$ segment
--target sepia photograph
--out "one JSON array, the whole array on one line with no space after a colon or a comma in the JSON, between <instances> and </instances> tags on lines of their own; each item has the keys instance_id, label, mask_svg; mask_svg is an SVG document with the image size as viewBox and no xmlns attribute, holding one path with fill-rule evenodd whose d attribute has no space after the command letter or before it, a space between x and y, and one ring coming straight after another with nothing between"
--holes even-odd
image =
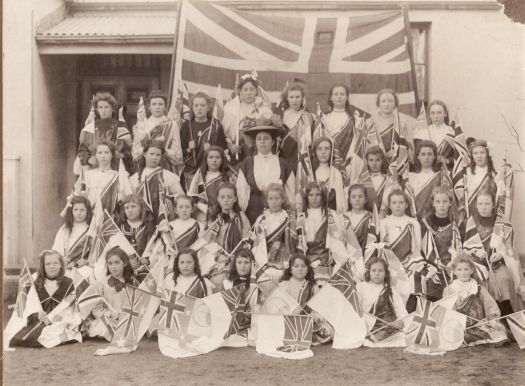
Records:
<instances>
[{"instance_id":1,"label":"sepia photograph","mask_svg":"<svg viewBox=\"0 0 525 386\"><path fill-rule=\"evenodd\" d=\"M2 260L3 384L7 386L72 385L514 385L525 384L525 197L519 193L525 188L525 4L524 0L3 0L2 5L2 129L3 217Z\"/></svg>"}]
</instances>

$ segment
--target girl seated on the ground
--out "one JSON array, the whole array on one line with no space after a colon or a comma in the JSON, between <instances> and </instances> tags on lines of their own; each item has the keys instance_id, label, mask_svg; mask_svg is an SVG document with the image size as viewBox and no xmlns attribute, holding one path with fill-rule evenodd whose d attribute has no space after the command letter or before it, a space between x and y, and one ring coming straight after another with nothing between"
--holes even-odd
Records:
<instances>
[{"instance_id":1,"label":"girl seated on the ground","mask_svg":"<svg viewBox=\"0 0 525 386\"><path fill-rule=\"evenodd\" d=\"M314 320L314 333L312 339L312 345L318 345L327 342L332 338L334 331L330 324L320 317L317 313L312 311L306 304L311 297L317 292L318 288L315 282L313 269L310 264L310 260L304 254L294 254L289 260L288 266L284 271L280 280L279 286L283 289L294 299L298 302L302 309L300 314L305 314L312 313Z\"/></svg>"},{"instance_id":2,"label":"girl seated on the ground","mask_svg":"<svg viewBox=\"0 0 525 386\"><path fill-rule=\"evenodd\" d=\"M64 220L64 223L56 234L52 249L61 253L63 253L66 269L76 267L81 267L88 264L88 259L91 244L88 239L88 230L92 215L92 209L89 200L83 196L74 196L69 203Z\"/></svg>"},{"instance_id":3,"label":"girl seated on the ground","mask_svg":"<svg viewBox=\"0 0 525 386\"><path fill-rule=\"evenodd\" d=\"M191 249L185 249L180 251L173 264L173 272L164 279L164 289L175 291L184 295L198 298L202 298L212 294L213 290L213 285L208 279L204 278L201 274L197 253Z\"/></svg>"},{"instance_id":4,"label":"girl seated on the ground","mask_svg":"<svg viewBox=\"0 0 525 386\"><path fill-rule=\"evenodd\" d=\"M75 290L72 279L65 276L65 266L62 257L56 250L44 250L39 257L39 268L34 279L34 286L40 304L34 304L26 303L26 307L34 307L34 312L28 315L26 325L11 339L10 346L43 347L51 348L61 343L75 340L81 343L82 339L79 329L81 318L79 313L70 306L58 315L53 315L53 310L71 293ZM26 308L24 315L28 312Z\"/></svg>"},{"instance_id":5,"label":"girl seated on the ground","mask_svg":"<svg viewBox=\"0 0 525 386\"><path fill-rule=\"evenodd\" d=\"M93 308L92 313L95 319L87 323L89 337L94 337L98 336L103 337L110 341L113 335L112 329L116 326L121 311L122 301L121 291L127 285L137 287L139 284L134 275L127 253L117 246L106 252L106 277L102 283L97 283L97 288L103 299Z\"/></svg>"},{"instance_id":6,"label":"girl seated on the ground","mask_svg":"<svg viewBox=\"0 0 525 386\"><path fill-rule=\"evenodd\" d=\"M400 319L408 315L405 305L399 293L391 285L391 275L386 261L378 257L372 257L366 262L365 281L357 283L356 287L361 306L364 311L376 317L368 326L368 331L372 332L386 326L384 322L391 323L389 326L376 333L372 333L365 342L365 346L376 347L400 347L405 346L405 338L402 330L404 326L404 322Z\"/></svg>"},{"instance_id":7,"label":"girl seated on the ground","mask_svg":"<svg viewBox=\"0 0 525 386\"><path fill-rule=\"evenodd\" d=\"M496 302L489 292L474 279L475 264L471 257L468 253L460 252L452 261L449 265L450 272L454 279L451 284L444 289L443 294L444 298L456 294L459 296L454 306L455 310L468 316L464 336L464 342L468 345L477 345L485 343L494 343L503 344L508 340L504 326L498 320L492 320L500 317L500 311ZM476 326L479 322L489 322Z\"/></svg>"}]
</instances>

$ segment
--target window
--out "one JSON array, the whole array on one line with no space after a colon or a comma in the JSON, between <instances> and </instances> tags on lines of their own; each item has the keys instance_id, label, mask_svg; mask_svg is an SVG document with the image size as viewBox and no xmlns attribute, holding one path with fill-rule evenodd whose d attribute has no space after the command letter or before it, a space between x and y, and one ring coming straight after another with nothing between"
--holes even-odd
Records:
<instances>
[{"instance_id":1,"label":"window","mask_svg":"<svg viewBox=\"0 0 525 386\"><path fill-rule=\"evenodd\" d=\"M413 50L414 63L416 75L417 88L419 99L427 104L428 102L428 55L429 53L428 48L430 23L411 23L411 38Z\"/></svg>"}]
</instances>

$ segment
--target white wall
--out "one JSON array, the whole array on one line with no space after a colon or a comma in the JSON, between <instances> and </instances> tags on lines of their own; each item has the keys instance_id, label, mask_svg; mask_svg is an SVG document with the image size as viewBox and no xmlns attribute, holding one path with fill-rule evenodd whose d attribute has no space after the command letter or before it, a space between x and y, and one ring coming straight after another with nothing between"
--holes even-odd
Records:
<instances>
[{"instance_id":1,"label":"white wall","mask_svg":"<svg viewBox=\"0 0 525 386\"><path fill-rule=\"evenodd\" d=\"M34 96L39 96L40 90L45 86L34 37L34 29L33 20L38 20L63 5L65 0L33 0L24 2L14 1L6 1L2 3L3 9L2 37L3 41L3 132L4 156L20 156L20 184L19 199L20 203L19 222L19 259L27 259L30 264L34 264L35 252L33 242L39 226L34 222L33 197L46 194L46 190L35 192L32 180L33 176L39 175L40 171L34 169L33 158L34 145L33 140L36 121L41 125L53 125L44 117L35 116L33 108L36 102ZM4 195L14 194L12 187L5 187ZM38 165L43 165L41 160Z\"/></svg>"}]
</instances>

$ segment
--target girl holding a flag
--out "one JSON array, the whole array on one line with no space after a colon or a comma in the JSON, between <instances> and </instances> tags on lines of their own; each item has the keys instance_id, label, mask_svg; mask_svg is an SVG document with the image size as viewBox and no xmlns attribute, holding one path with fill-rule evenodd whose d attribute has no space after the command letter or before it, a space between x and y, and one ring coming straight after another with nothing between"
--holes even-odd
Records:
<instances>
[{"instance_id":1,"label":"girl holding a flag","mask_svg":"<svg viewBox=\"0 0 525 386\"><path fill-rule=\"evenodd\" d=\"M188 196L192 197L195 203L196 209L196 218L201 222L207 222L212 212L217 209L217 198L219 186L224 182L230 182L231 178L224 149L215 145L211 145L205 153L203 162L193 178L188 191Z\"/></svg>"},{"instance_id":2,"label":"girl holding a flag","mask_svg":"<svg viewBox=\"0 0 525 386\"><path fill-rule=\"evenodd\" d=\"M388 197L389 211L387 217L380 221L380 241L385 243L388 248L393 252L403 267L410 281L412 289L410 303L407 307L410 312L415 305L415 295L423 294L422 281L426 265L424 260L421 256L421 229L418 221L414 218L407 215L407 211L409 203L408 198L402 190L395 189L390 192ZM392 261L388 263L392 266Z\"/></svg>"},{"instance_id":3,"label":"girl holding a flag","mask_svg":"<svg viewBox=\"0 0 525 386\"><path fill-rule=\"evenodd\" d=\"M415 172L409 173L409 182L410 186L413 190L413 194L415 198L415 205L417 217L421 224L422 219L432 213L432 204L431 197L434 187L440 186L442 182L442 178L439 164L437 164L437 148L433 141L423 140L418 142L416 149L414 162ZM445 169L445 173L449 172Z\"/></svg>"},{"instance_id":4,"label":"girl holding a flag","mask_svg":"<svg viewBox=\"0 0 525 386\"><path fill-rule=\"evenodd\" d=\"M168 290L175 291L182 294L196 298L202 298L211 295L213 292L213 285L209 280L201 275L199 260L196 252L191 249L182 249L173 262L173 272L164 279L164 288Z\"/></svg>"},{"instance_id":5,"label":"girl holding a flag","mask_svg":"<svg viewBox=\"0 0 525 386\"><path fill-rule=\"evenodd\" d=\"M127 128L125 122L119 121L113 117L117 112L117 102L112 95L105 93L100 93L95 95L92 103L93 105L95 117L94 121L88 123L82 130L80 134L78 153L78 158L81 168L86 171L97 166L96 153L95 145L102 141L107 141L113 144L120 158L122 158L127 171L131 171L131 164L132 158L131 153L132 141L130 133ZM76 170L74 174L80 174L80 170Z\"/></svg>"},{"instance_id":6,"label":"girl holding a flag","mask_svg":"<svg viewBox=\"0 0 525 386\"><path fill-rule=\"evenodd\" d=\"M312 134L314 122L313 115L305 109L305 91L302 85L298 83L294 83L286 88L281 101L283 127L286 131L282 140L279 140L277 152L282 158L285 158L294 171L297 164L298 150L308 148L312 143Z\"/></svg>"},{"instance_id":7,"label":"girl holding a flag","mask_svg":"<svg viewBox=\"0 0 525 386\"><path fill-rule=\"evenodd\" d=\"M252 153L253 140L243 134L243 130L255 117L262 105L260 102L256 107L256 99L259 93L259 83L257 73L253 72L242 76L236 80L235 90L236 96L225 104L224 109L224 116L222 122L224 128L230 160L231 165L236 165Z\"/></svg>"},{"instance_id":8,"label":"girl holding a flag","mask_svg":"<svg viewBox=\"0 0 525 386\"><path fill-rule=\"evenodd\" d=\"M136 287L140 284L134 276L134 272L127 254L124 250L117 246L108 250L105 257L106 263L106 276L102 283L97 282L97 289L102 298L98 304L93 308L92 313L94 317L87 325L88 333L90 337L100 336L105 338L110 342L112 337L112 327L115 327L119 319L122 306L122 299L121 292L127 284Z\"/></svg>"},{"instance_id":9,"label":"girl holding a flag","mask_svg":"<svg viewBox=\"0 0 525 386\"><path fill-rule=\"evenodd\" d=\"M461 252L453 259L449 265L450 272L454 279L451 284L444 289L443 293L443 297L447 297L455 294L458 296L454 306L455 310L468 316L466 327L464 334L464 340L467 345L477 345L485 343L492 343L500 345L508 341L505 329L499 321L491 319L496 319L500 317L500 311L494 299L484 286L480 285L474 278L475 264L471 256L467 253ZM491 322L480 324L487 320ZM476 326L479 322L480 326Z\"/></svg>"},{"instance_id":10,"label":"girl holding a flag","mask_svg":"<svg viewBox=\"0 0 525 386\"><path fill-rule=\"evenodd\" d=\"M367 207L368 203L367 192L364 186L360 184L354 184L350 186L348 196L349 211L344 214L343 219L346 228L351 229L354 233L364 256L366 246L369 244L377 241L376 231L376 224L373 223L374 220L372 214Z\"/></svg>"},{"instance_id":11,"label":"girl holding a flag","mask_svg":"<svg viewBox=\"0 0 525 386\"><path fill-rule=\"evenodd\" d=\"M435 100L429 103L429 113L431 124L427 126L418 128L414 133L414 144L417 148L418 142L423 141L432 141L436 146L437 151L436 156L438 162L443 162L446 166L448 170L452 170L454 159L454 145L451 144L455 135L454 129L447 124L448 118L448 110L446 104L440 100Z\"/></svg>"},{"instance_id":12,"label":"girl holding a flag","mask_svg":"<svg viewBox=\"0 0 525 386\"><path fill-rule=\"evenodd\" d=\"M212 109L210 97L204 91L197 91L190 100L190 109L191 119L182 123L180 135L185 167L183 172L186 179L186 186L190 186L191 180L198 169L205 161L205 154L209 150L211 145L215 145L225 149L227 145L223 128L220 122L212 117Z\"/></svg>"},{"instance_id":13,"label":"girl holding a flag","mask_svg":"<svg viewBox=\"0 0 525 386\"><path fill-rule=\"evenodd\" d=\"M429 300L436 301L442 298L444 288L450 284L451 278L447 270L447 265L450 263L453 252L461 250L461 239L457 225L457 219L453 205L454 201L452 190L446 186L438 186L433 188L432 193L431 200L433 211L422 220L422 247L423 255L429 267L428 270L436 273L432 275L427 275L425 296Z\"/></svg>"},{"instance_id":14,"label":"girl holding a flag","mask_svg":"<svg viewBox=\"0 0 525 386\"><path fill-rule=\"evenodd\" d=\"M155 228L151 219L147 219L147 215L143 200L138 194L130 194L125 196L122 202L122 221L119 225L120 230L122 233L128 240L139 256L142 256L148 242L155 231ZM139 267L132 267L136 269Z\"/></svg>"},{"instance_id":15,"label":"girl holding a flag","mask_svg":"<svg viewBox=\"0 0 525 386\"><path fill-rule=\"evenodd\" d=\"M346 194L342 172L334 165L334 146L330 137L321 137L314 140L313 147L312 168L314 172L314 177L318 184L324 192L327 198L329 208L335 210L339 213L344 213L347 207L346 198Z\"/></svg>"},{"instance_id":16,"label":"girl holding a flag","mask_svg":"<svg viewBox=\"0 0 525 386\"><path fill-rule=\"evenodd\" d=\"M154 140L162 144L163 149L162 159L160 163L163 168L175 173L182 164L182 155L179 124L177 120L166 117L167 95L159 90L153 90L147 99L149 110L151 114L146 120L146 110L143 103L139 106L137 114L137 124L133 127L134 143L134 147L133 151L135 159L139 162L144 151L144 144Z\"/></svg>"},{"instance_id":17,"label":"girl holding a flag","mask_svg":"<svg viewBox=\"0 0 525 386\"><path fill-rule=\"evenodd\" d=\"M73 280L65 275L65 265L62 257L56 250L45 250L39 257L39 268L34 281L34 285L28 293L24 315L29 312L26 325L11 339L11 346L42 347L52 347L70 340L82 341L79 327L81 320L80 316L73 311L72 304L74 300L74 289ZM32 294L32 289L36 290L36 298ZM58 315L52 311L62 309Z\"/></svg>"},{"instance_id":18,"label":"girl holding a flag","mask_svg":"<svg viewBox=\"0 0 525 386\"><path fill-rule=\"evenodd\" d=\"M385 189L387 185L387 170L388 166L385 153L378 145L368 147L365 154L366 165L369 177L369 182L365 172L365 176L360 178L359 182L366 187L367 197L368 203L372 210L375 208L383 219L386 215L386 208L387 206L385 193Z\"/></svg>"},{"instance_id":19,"label":"girl holding a flag","mask_svg":"<svg viewBox=\"0 0 525 386\"><path fill-rule=\"evenodd\" d=\"M378 92L376 99L376 106L378 109L366 122L368 131L368 135L371 145L375 145L380 146L382 150L386 153L388 159L391 159L393 155L393 146L395 142L395 131L403 130L405 133L405 137L408 141L409 147L413 148L413 140L412 138L415 127L415 119L405 114L398 111L399 99L395 91L391 89L384 89Z\"/></svg>"},{"instance_id":20,"label":"girl holding a flag","mask_svg":"<svg viewBox=\"0 0 525 386\"><path fill-rule=\"evenodd\" d=\"M52 250L63 252L66 268L81 267L88 264L87 259L90 251L91 243L88 239L88 231L92 216L92 209L89 200L83 196L73 196L69 202L64 221L64 223L56 234Z\"/></svg>"}]
</instances>

